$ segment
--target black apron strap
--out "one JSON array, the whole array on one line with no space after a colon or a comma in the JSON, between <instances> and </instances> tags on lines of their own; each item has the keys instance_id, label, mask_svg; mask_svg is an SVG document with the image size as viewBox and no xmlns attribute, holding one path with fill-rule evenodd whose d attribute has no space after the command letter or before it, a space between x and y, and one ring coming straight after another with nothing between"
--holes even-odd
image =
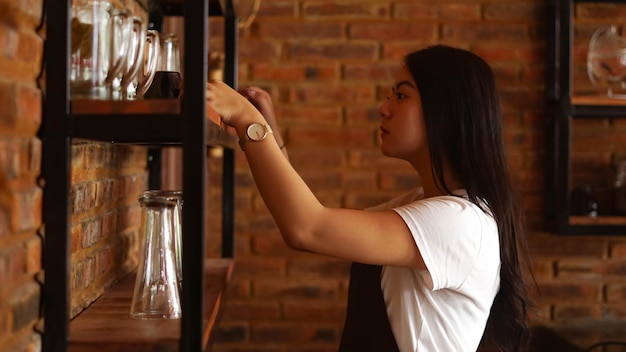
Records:
<instances>
[{"instance_id":1,"label":"black apron strap","mask_svg":"<svg viewBox=\"0 0 626 352\"><path fill-rule=\"evenodd\" d=\"M353 263L351 267L348 296L348 304L344 328L339 350L341 352L390 352L399 351L392 332L386 311L386 307L381 288L381 266Z\"/></svg>"}]
</instances>

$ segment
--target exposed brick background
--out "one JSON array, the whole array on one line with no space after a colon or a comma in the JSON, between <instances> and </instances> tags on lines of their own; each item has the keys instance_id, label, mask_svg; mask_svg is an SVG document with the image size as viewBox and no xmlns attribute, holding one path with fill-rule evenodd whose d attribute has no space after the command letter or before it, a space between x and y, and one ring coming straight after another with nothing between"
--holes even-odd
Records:
<instances>
[{"instance_id":1,"label":"exposed brick background","mask_svg":"<svg viewBox=\"0 0 626 352\"><path fill-rule=\"evenodd\" d=\"M419 184L412 170L404 162L383 158L377 148L375 135L379 122L377 110L393 79L392 70L406 52L438 42L470 49L487 60L495 70L503 106L507 154L529 218L533 267L540 292L534 294L537 304L533 317L535 322L545 324L590 319L602 320L624 318L626 259L623 249L626 239L620 236L556 236L545 231L543 225L546 112L544 108L545 40L545 1L325 1L292 1L264 0L259 14L252 27L241 31L239 45L239 85L259 85L273 94L282 132L287 142L292 163L325 205L362 208L379 202ZM285 246L253 184L243 154L237 153L236 269L220 328L218 351L335 351L341 333L344 315L349 263L314 255L295 252ZM573 182L609 186L612 176L609 163L612 154L624 150L624 126L622 121L580 120L573 126ZM577 92L600 91L589 83L586 72L586 47L592 32L598 25L615 21L626 9L624 5L577 5L574 58ZM210 29L212 50L221 50L222 22L214 20ZM253 2L241 1L243 7Z\"/></svg>"},{"instance_id":2,"label":"exposed brick background","mask_svg":"<svg viewBox=\"0 0 626 352\"><path fill-rule=\"evenodd\" d=\"M544 185L544 127L547 117L544 107L545 1L533 0L481 0L469 1L373 0L351 1L263 0L260 13L252 27L241 31L239 45L239 85L256 84L271 91L292 162L325 205L358 208L370 206L420 184L406 163L382 157L376 145L377 109L392 81L392 72L405 52L438 42L468 48L485 58L496 71L504 112L507 153L522 195L531 230L531 250L534 272L541 293L535 295L539 307L532 317L539 323L626 318L626 237L617 236L555 236L542 228ZM236 172L236 270L228 292L215 351L336 351L344 316L349 262L293 251L284 244L254 185L243 155L238 150ZM37 29L42 15L42 1L0 0L0 349L10 351L39 351L41 319L40 294L42 239L40 235L42 190L38 185L42 152L37 133L41 120L41 94L37 82L41 66L43 41ZM72 148L72 186L71 191L72 315L76 314L135 265L139 211L135 196L147 186L145 148L119 147L77 142ZM602 185L611 177L607 163L613 153L623 152L625 126L623 121L577 121L574 127L574 181ZM626 14L623 5L579 5L575 44L575 86L580 91L592 91L584 67L586 41L595 26ZM215 256L219 252L220 156L212 152L209 165L208 253ZM222 22L211 18L211 51L221 50ZM243 14L252 0L240 0Z\"/></svg>"}]
</instances>

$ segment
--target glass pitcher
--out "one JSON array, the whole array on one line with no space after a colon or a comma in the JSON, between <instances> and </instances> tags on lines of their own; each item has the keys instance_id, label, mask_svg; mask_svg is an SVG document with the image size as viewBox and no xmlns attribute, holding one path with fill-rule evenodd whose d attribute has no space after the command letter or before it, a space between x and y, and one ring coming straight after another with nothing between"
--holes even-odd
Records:
<instances>
[{"instance_id":1,"label":"glass pitcher","mask_svg":"<svg viewBox=\"0 0 626 352\"><path fill-rule=\"evenodd\" d=\"M130 317L138 319L175 319L180 317L181 310L176 263L175 234L177 223L180 228L180 221L176 222L176 219L179 215L177 208L178 202L176 197L148 192L143 193L139 198L142 213L141 220L141 232L143 236L143 247L141 251L130 312Z\"/></svg>"}]
</instances>

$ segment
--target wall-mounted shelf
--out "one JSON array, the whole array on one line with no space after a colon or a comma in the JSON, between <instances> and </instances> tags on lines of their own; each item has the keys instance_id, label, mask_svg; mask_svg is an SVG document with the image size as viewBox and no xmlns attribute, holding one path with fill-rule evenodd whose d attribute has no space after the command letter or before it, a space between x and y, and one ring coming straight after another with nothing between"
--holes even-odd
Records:
<instances>
[{"instance_id":1,"label":"wall-mounted shelf","mask_svg":"<svg viewBox=\"0 0 626 352\"><path fill-rule=\"evenodd\" d=\"M205 91L208 72L208 16L224 17L224 82L236 89L237 20L231 0L187 1L155 1L149 6L151 19L155 22L165 16L184 16L184 33L191 33L184 48L182 65L185 72L195 72L184 79L183 86L185 93L179 105L177 100L123 101L71 101L69 92L70 34L70 0L45 1L46 40L44 45L46 80L41 138L43 142L43 219L45 230L43 261L45 284L42 288L44 324L42 347L44 352L66 352L72 340L72 350L125 350L132 351L141 349L132 340L109 343L119 336L110 333L116 326L108 318L99 317L96 312L111 299L115 302L116 294L128 295L124 281L109 292L70 324L70 214L71 146L73 139L141 145L154 147L181 146L183 153L183 189L185 208L182 218L184 232L194 235L183 237L183 284L181 297L182 317L176 322L178 329L171 327L172 321L162 322L168 332L163 332L166 342L158 338L144 343L178 351L195 352L204 350L219 307L207 285L217 275L218 291L222 291L230 276L232 260L227 259L219 269L205 267L207 147L223 145L222 169L222 258L232 258L234 250L234 139L219 124L219 118L207 111ZM108 332L100 334L103 341L84 349L75 345L85 338L86 328L101 325ZM140 321L128 321L119 316L129 330L146 328ZM131 309L129 304L117 313Z\"/></svg>"},{"instance_id":2,"label":"wall-mounted shelf","mask_svg":"<svg viewBox=\"0 0 626 352\"><path fill-rule=\"evenodd\" d=\"M623 3L623 1L609 0L550 0L547 7L546 80L546 99L549 122L547 132L547 161L545 217L550 230L559 234L588 235L592 234L605 235L626 235L626 217L618 216L608 213L594 217L588 216L572 216L570 201L572 186L571 174L572 166L572 127L575 119L613 119L626 118L626 99L613 98L595 95L573 95L573 25L575 6L580 3Z\"/></svg>"}]
</instances>

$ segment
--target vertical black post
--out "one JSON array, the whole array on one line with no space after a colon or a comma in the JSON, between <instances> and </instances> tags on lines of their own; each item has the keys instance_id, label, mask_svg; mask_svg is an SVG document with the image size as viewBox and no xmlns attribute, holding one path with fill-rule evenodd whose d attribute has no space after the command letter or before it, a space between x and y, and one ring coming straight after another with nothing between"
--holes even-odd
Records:
<instances>
[{"instance_id":1,"label":"vertical black post","mask_svg":"<svg viewBox=\"0 0 626 352\"><path fill-rule=\"evenodd\" d=\"M185 207L183 214L183 275L181 333L180 350L186 352L197 352L203 350L204 312L204 292L205 222L206 208L205 204L206 182L206 165L207 147L205 90L208 70L208 27L208 2L203 0L189 0L184 3L183 13L185 18L184 25L185 41L184 70L185 74L184 87L185 93L182 101L183 137L183 192ZM192 43L191 38L204 38L201 42Z\"/></svg>"},{"instance_id":2,"label":"vertical black post","mask_svg":"<svg viewBox=\"0 0 626 352\"><path fill-rule=\"evenodd\" d=\"M234 256L234 181L235 177L234 172L234 150L229 148L224 148L223 163L222 200L222 257L231 258ZM236 14L233 7L232 0L227 0L224 12L225 19L224 24L225 45L224 82L237 90L237 50L238 24Z\"/></svg>"},{"instance_id":3,"label":"vertical black post","mask_svg":"<svg viewBox=\"0 0 626 352\"><path fill-rule=\"evenodd\" d=\"M43 139L42 175L45 181L43 196L43 220L45 227L43 258L43 265L45 272L45 279L42 295L44 323L43 351L66 351L69 328L69 234L70 149L69 84L69 48L70 32L69 22L70 8L68 0L45 1L46 29L46 39L44 45L46 80L46 93L44 99L42 126L44 130Z\"/></svg>"},{"instance_id":4,"label":"vertical black post","mask_svg":"<svg viewBox=\"0 0 626 352\"><path fill-rule=\"evenodd\" d=\"M574 4L574 0L559 0L560 6L556 9L559 11L558 20L560 24L558 54L559 60L558 81L558 95L559 99L557 136L558 140L557 158L558 164L557 168L559 184L558 201L557 207L561 210L557 221L559 229L559 233L566 233L569 228L569 217L570 213L569 198L570 170L570 149L571 107L572 85L571 81L572 73L573 14Z\"/></svg>"}]
</instances>

